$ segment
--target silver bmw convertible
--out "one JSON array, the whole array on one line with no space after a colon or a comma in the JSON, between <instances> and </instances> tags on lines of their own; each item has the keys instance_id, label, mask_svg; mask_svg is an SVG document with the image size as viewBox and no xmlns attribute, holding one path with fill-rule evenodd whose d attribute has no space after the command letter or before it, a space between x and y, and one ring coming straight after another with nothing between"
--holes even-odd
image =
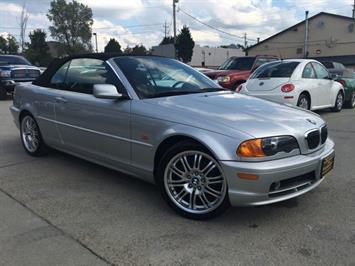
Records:
<instances>
[{"instance_id":1,"label":"silver bmw convertible","mask_svg":"<svg viewBox=\"0 0 355 266\"><path fill-rule=\"evenodd\" d=\"M21 141L26 152L33 156L45 155L50 147L157 184L165 201L177 212L189 218L202 219L213 217L223 212L230 206L270 204L299 196L317 187L334 165L334 144L328 137L327 125L317 114L224 90L207 77L187 65L172 59L150 56L121 56L109 54L90 54L57 59L33 84L23 84L16 87L11 111L15 122L20 130Z\"/></svg>"}]
</instances>

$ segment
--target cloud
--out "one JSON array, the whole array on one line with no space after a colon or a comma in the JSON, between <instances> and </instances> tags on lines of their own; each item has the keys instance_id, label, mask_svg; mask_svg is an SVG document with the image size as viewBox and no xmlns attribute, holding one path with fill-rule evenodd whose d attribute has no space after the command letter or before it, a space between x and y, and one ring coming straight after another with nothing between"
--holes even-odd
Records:
<instances>
[{"instance_id":1,"label":"cloud","mask_svg":"<svg viewBox=\"0 0 355 266\"><path fill-rule=\"evenodd\" d=\"M335 2L331 0L300 0L296 2L292 0L279 1L265 0L180 0L177 8L187 12L203 22L234 35L242 37L246 32L249 44L254 43L258 37L264 39L304 19L304 9L310 10L310 15L314 15L320 11L324 11L349 15L351 12L348 0L339 0ZM94 24L93 31L98 34L99 46L101 50L110 38L115 38L120 42L122 47L131 46L141 43L148 47L158 44L163 36L163 23L167 22L171 36L172 34L172 0L78 0L92 8L94 16ZM197 44L214 46L232 43L243 43L243 39L222 33L207 27L187 16L182 12L177 12L177 25L179 30L184 24L189 26L193 37ZM0 7L0 32L10 32L18 38L19 32L19 18L22 6L9 0L1 0ZM48 30L49 22L45 15L49 7L50 0L27 0L27 8L30 14L28 29L41 28Z\"/></svg>"}]
</instances>

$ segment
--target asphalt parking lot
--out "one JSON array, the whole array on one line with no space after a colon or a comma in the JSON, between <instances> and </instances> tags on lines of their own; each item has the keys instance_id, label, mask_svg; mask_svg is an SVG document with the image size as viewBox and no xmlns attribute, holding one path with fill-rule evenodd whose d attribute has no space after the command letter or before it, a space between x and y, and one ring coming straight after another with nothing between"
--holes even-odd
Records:
<instances>
[{"instance_id":1,"label":"asphalt parking lot","mask_svg":"<svg viewBox=\"0 0 355 266\"><path fill-rule=\"evenodd\" d=\"M208 221L194 221L180 217L165 205L156 187L125 175L59 152L53 152L43 158L33 158L27 155L22 148L18 131L8 110L11 104L9 100L0 102L0 265L135 265L139 264L166 265L314 265L355 265L355 110L344 109L341 113L319 112L328 123L331 136L336 144L336 162L334 170L317 189L299 198L269 206L245 208L232 208L222 216Z\"/></svg>"}]
</instances>

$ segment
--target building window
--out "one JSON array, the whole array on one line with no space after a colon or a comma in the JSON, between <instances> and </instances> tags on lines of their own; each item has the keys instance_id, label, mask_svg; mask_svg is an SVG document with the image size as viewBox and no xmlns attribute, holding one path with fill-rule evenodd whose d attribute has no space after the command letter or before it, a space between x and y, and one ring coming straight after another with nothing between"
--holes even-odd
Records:
<instances>
[{"instance_id":1,"label":"building window","mask_svg":"<svg viewBox=\"0 0 355 266\"><path fill-rule=\"evenodd\" d=\"M303 50L302 48L297 48L296 53L297 55L302 54Z\"/></svg>"}]
</instances>

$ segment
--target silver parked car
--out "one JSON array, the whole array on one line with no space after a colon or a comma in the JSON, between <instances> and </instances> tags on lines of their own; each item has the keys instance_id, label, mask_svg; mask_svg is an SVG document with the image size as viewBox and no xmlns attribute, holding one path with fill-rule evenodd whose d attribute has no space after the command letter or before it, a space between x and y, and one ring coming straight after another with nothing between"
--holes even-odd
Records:
<instances>
[{"instance_id":1,"label":"silver parked car","mask_svg":"<svg viewBox=\"0 0 355 266\"><path fill-rule=\"evenodd\" d=\"M30 155L37 156L46 154L48 146L157 184L168 204L182 215L198 219L209 218L222 212L230 205L263 205L289 199L310 191L321 183L324 177L334 166L334 143L329 139L325 122L316 114L229 91L224 91L211 80L191 67L172 59L149 56L116 56L105 54L93 54L65 58L55 62L32 84L19 85L16 89L11 110L15 123L19 127L24 148Z\"/></svg>"}]
</instances>

